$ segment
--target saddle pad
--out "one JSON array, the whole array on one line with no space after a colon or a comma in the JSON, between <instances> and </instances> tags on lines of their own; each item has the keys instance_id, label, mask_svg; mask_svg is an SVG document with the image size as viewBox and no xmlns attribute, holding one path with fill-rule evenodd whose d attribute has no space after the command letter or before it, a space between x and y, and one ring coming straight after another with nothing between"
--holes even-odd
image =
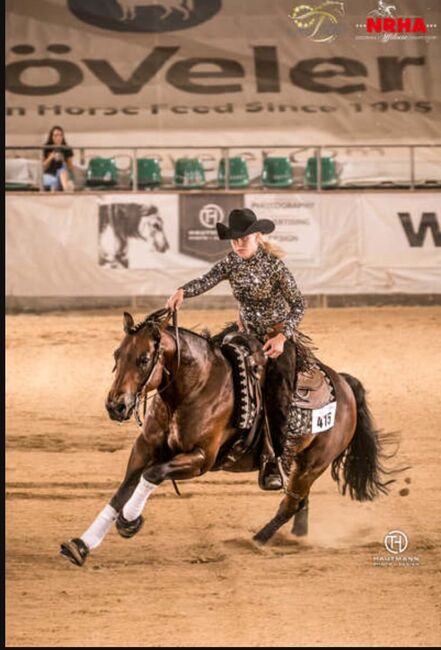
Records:
<instances>
[{"instance_id":1,"label":"saddle pad","mask_svg":"<svg viewBox=\"0 0 441 650\"><path fill-rule=\"evenodd\" d=\"M299 438L306 435L315 434L319 434L332 428L335 422L336 410L335 391L331 380L327 374L321 369L325 379L330 388L328 404L325 405L318 409L304 408L297 406L293 398L289 410L288 424L283 443L283 451L280 459L284 473L288 476L290 472L292 463L298 446Z\"/></svg>"},{"instance_id":2,"label":"saddle pad","mask_svg":"<svg viewBox=\"0 0 441 650\"><path fill-rule=\"evenodd\" d=\"M257 416L255 390L253 390L253 379L258 382L260 378L250 376L250 351L246 346L231 342L221 346L222 352L229 362L232 368L234 389L234 402L233 425L237 428L243 430L247 430L251 428Z\"/></svg>"}]
</instances>

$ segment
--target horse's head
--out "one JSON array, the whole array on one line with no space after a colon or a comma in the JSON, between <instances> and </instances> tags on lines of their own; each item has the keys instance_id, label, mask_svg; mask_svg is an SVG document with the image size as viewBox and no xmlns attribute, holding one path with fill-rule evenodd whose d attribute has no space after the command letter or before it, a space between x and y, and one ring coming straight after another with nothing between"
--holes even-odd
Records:
<instances>
[{"instance_id":1,"label":"horse's head","mask_svg":"<svg viewBox=\"0 0 441 650\"><path fill-rule=\"evenodd\" d=\"M155 250L163 253L169 249L169 244L165 235L163 227L163 221L155 207L151 207L141 211L141 215L138 230L141 237L147 242L152 244L153 250Z\"/></svg>"},{"instance_id":2,"label":"horse's head","mask_svg":"<svg viewBox=\"0 0 441 650\"><path fill-rule=\"evenodd\" d=\"M114 353L115 363L115 378L107 397L106 406L110 418L121 422L129 419L135 408L137 397L144 391L156 389L161 382L164 368L164 346L160 343L164 327L167 325L168 319L161 322L147 319L136 326L130 313L124 312L124 329L125 335L121 343Z\"/></svg>"}]
</instances>

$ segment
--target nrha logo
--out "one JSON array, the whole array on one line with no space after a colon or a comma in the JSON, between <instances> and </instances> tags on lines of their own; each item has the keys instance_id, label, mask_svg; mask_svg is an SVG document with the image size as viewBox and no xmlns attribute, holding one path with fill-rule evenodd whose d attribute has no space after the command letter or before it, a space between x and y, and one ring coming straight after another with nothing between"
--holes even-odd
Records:
<instances>
[{"instance_id":1,"label":"nrha logo","mask_svg":"<svg viewBox=\"0 0 441 650\"><path fill-rule=\"evenodd\" d=\"M396 16L397 6L387 0L378 0L378 4L376 8L369 12L364 23L356 25L357 29L363 30L364 34L355 36L357 38L372 39L386 41L390 40L421 39L436 38L436 36L428 36L428 31L436 26L436 24L427 24L424 18L420 16Z\"/></svg>"}]
</instances>

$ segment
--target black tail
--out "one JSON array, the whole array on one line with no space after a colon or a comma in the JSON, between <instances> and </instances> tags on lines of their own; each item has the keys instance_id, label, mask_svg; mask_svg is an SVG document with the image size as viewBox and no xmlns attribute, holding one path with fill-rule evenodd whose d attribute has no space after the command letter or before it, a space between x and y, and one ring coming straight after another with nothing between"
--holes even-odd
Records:
<instances>
[{"instance_id":1,"label":"black tail","mask_svg":"<svg viewBox=\"0 0 441 650\"><path fill-rule=\"evenodd\" d=\"M384 445L391 442L396 442L394 435L381 433L375 428L371 414L366 401L365 390L360 381L347 373L339 373L350 386L355 396L357 408L357 420L355 433L348 447L332 462L331 476L337 483L344 496L348 490L351 498L360 501L371 501L382 493L387 494L389 490L389 486L395 479L384 481L383 477L401 470L385 469L381 462L394 455L396 451L388 456L384 452Z\"/></svg>"}]
</instances>

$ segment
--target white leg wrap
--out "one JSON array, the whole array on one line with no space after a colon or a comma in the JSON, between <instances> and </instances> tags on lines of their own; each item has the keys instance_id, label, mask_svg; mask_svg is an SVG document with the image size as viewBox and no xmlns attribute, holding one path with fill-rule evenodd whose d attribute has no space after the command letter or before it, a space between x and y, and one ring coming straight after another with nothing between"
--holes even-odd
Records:
<instances>
[{"instance_id":1,"label":"white leg wrap","mask_svg":"<svg viewBox=\"0 0 441 650\"><path fill-rule=\"evenodd\" d=\"M132 521L142 514L144 508L147 500L150 495L158 486L148 481L141 477L137 487L130 498L124 506L122 511L124 518L128 521Z\"/></svg>"},{"instance_id":2,"label":"white leg wrap","mask_svg":"<svg viewBox=\"0 0 441 650\"><path fill-rule=\"evenodd\" d=\"M117 517L117 512L111 505L106 505L104 509L101 511L92 524L81 537L83 541L90 550L96 548L102 541Z\"/></svg>"}]
</instances>

